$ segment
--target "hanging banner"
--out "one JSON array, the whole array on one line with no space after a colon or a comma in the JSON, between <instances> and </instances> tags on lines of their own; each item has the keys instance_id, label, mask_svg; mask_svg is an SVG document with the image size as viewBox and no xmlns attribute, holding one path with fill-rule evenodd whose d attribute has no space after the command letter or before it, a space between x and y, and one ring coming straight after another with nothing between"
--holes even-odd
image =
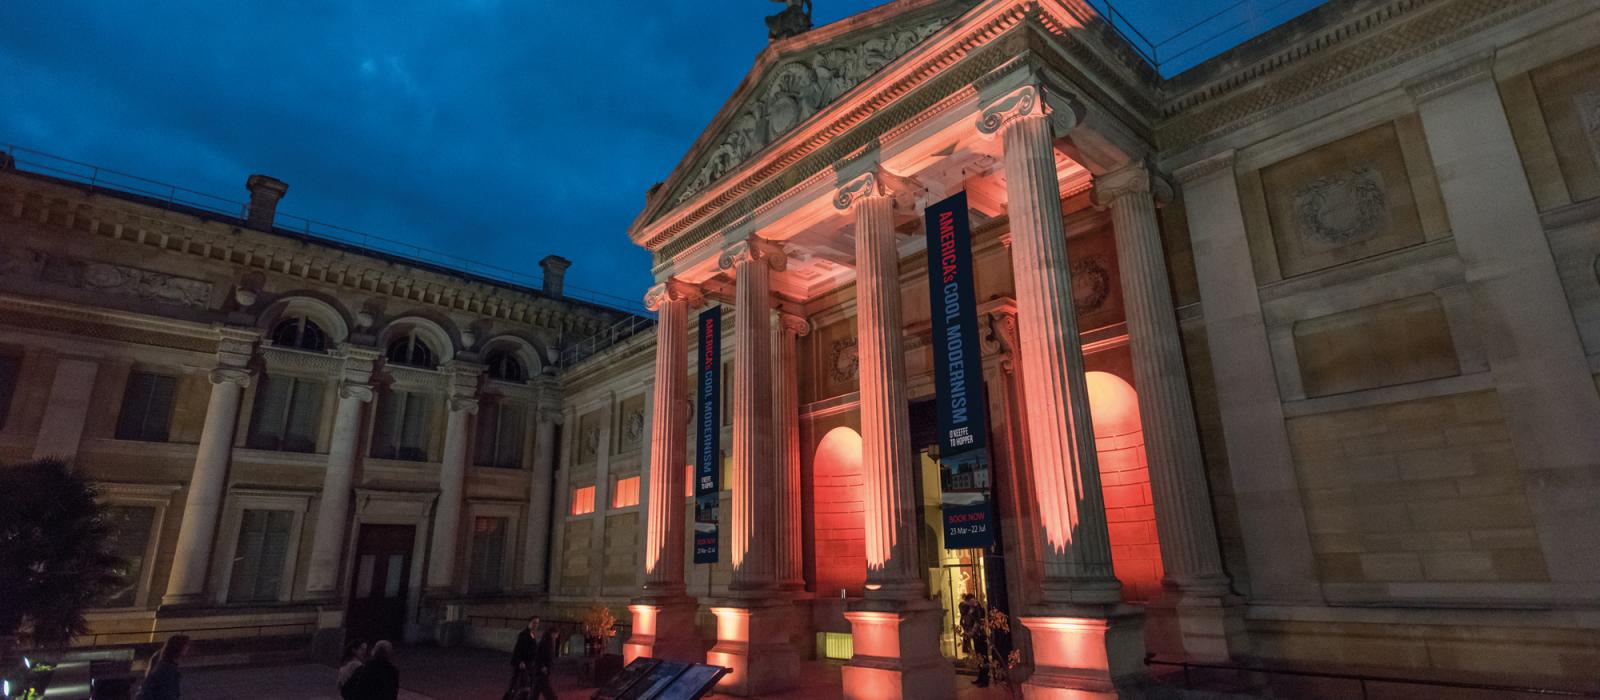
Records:
<instances>
[{"instance_id":1,"label":"hanging banner","mask_svg":"<svg viewBox=\"0 0 1600 700\"><path fill-rule=\"evenodd\" d=\"M943 520L946 549L983 548L993 544L993 514L989 501L990 472L986 447L987 419L970 240L970 223L966 195L963 191L925 209L925 219L936 375Z\"/></svg>"},{"instance_id":2,"label":"hanging banner","mask_svg":"<svg viewBox=\"0 0 1600 700\"><path fill-rule=\"evenodd\" d=\"M721 369L721 306L715 306L700 313L698 321L699 352L696 365L698 372L698 410L696 420L698 434L695 476L695 517L693 562L697 564L718 562L718 532L721 466L720 436L721 432L720 397L719 393Z\"/></svg>"}]
</instances>

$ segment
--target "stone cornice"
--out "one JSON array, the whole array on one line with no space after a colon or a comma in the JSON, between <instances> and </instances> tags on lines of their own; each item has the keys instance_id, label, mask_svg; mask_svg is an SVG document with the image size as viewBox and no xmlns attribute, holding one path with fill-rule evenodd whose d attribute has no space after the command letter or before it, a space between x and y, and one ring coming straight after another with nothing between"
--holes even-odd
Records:
<instances>
[{"instance_id":1,"label":"stone cornice","mask_svg":"<svg viewBox=\"0 0 1600 700\"><path fill-rule=\"evenodd\" d=\"M1260 121L1292 107L1339 90L1417 58L1424 57L1457 40L1543 6L1556 0L1392 0L1328 25L1264 58L1205 86L1169 100L1163 110L1164 119L1157 127L1157 146L1163 150L1182 149ZM1283 41L1282 30L1274 30L1257 42Z\"/></svg>"},{"instance_id":2,"label":"stone cornice","mask_svg":"<svg viewBox=\"0 0 1600 700\"><path fill-rule=\"evenodd\" d=\"M592 331L614 322L617 315L541 295L512 286L462 278L399 261L368 256L357 250L341 250L338 244L291 238L159 208L109 194L85 192L75 185L22 174L0 173L0 217L26 218L36 225L62 226L73 231L235 265L243 276L257 270L299 278L349 291L391 296L415 303L553 329Z\"/></svg>"}]
</instances>

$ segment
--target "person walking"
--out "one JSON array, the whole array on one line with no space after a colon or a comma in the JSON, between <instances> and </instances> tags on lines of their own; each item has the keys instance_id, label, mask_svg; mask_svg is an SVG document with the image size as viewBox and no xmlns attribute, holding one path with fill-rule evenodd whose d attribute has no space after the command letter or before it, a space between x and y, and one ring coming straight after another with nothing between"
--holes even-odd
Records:
<instances>
[{"instance_id":1,"label":"person walking","mask_svg":"<svg viewBox=\"0 0 1600 700\"><path fill-rule=\"evenodd\" d=\"M136 700L180 700L181 675L178 669L178 663L186 652L190 642L190 637L182 634L176 634L169 637L163 645L150 660L145 677Z\"/></svg>"},{"instance_id":2,"label":"person walking","mask_svg":"<svg viewBox=\"0 0 1600 700\"><path fill-rule=\"evenodd\" d=\"M356 671L342 690L343 696L347 700L397 700L399 687L399 673L393 662L393 651L391 642L384 640L373 645L369 660Z\"/></svg>"},{"instance_id":3,"label":"person walking","mask_svg":"<svg viewBox=\"0 0 1600 700\"><path fill-rule=\"evenodd\" d=\"M347 644L336 677L336 687L340 692L342 697L346 697L344 693L350 681L366 661L369 653L368 645L364 642L358 641L353 641Z\"/></svg>"},{"instance_id":4,"label":"person walking","mask_svg":"<svg viewBox=\"0 0 1600 700\"><path fill-rule=\"evenodd\" d=\"M552 682L553 664L559 653L559 636L554 628L544 631L535 650L532 668L532 698L534 693L542 700L558 700L558 696L553 688Z\"/></svg>"}]
</instances>

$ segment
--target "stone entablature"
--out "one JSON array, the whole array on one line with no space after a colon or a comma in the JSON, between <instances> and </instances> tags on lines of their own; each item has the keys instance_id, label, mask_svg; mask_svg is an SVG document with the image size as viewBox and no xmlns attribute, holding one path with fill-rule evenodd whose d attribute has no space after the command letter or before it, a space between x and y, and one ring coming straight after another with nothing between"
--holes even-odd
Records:
<instances>
[{"instance_id":1,"label":"stone entablature","mask_svg":"<svg viewBox=\"0 0 1600 700\"><path fill-rule=\"evenodd\" d=\"M549 298L508 285L475 281L314 241L247 229L237 224L149 206L111 196L84 193L76 185L52 182L46 177L10 172L0 174L0 212L12 219L65 229L232 265L238 269L237 284L256 271L293 277L346 290L391 297L446 310L581 335L601 330L622 316L622 312L603 312L586 304ZM199 309L219 310L213 284L106 261L89 260L12 245L0 250L0 276L28 276L59 285Z\"/></svg>"}]
</instances>

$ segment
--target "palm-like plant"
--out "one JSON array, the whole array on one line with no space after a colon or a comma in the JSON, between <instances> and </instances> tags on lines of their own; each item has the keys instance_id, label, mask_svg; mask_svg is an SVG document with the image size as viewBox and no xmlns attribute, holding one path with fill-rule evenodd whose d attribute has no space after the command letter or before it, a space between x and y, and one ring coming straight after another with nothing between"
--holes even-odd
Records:
<instances>
[{"instance_id":1,"label":"palm-like plant","mask_svg":"<svg viewBox=\"0 0 1600 700\"><path fill-rule=\"evenodd\" d=\"M57 459L46 459L0 468L0 659L10 655L18 641L30 647L58 648L66 646L74 636L86 631L84 612L121 584L122 561L110 552L109 531L92 486Z\"/></svg>"}]
</instances>

